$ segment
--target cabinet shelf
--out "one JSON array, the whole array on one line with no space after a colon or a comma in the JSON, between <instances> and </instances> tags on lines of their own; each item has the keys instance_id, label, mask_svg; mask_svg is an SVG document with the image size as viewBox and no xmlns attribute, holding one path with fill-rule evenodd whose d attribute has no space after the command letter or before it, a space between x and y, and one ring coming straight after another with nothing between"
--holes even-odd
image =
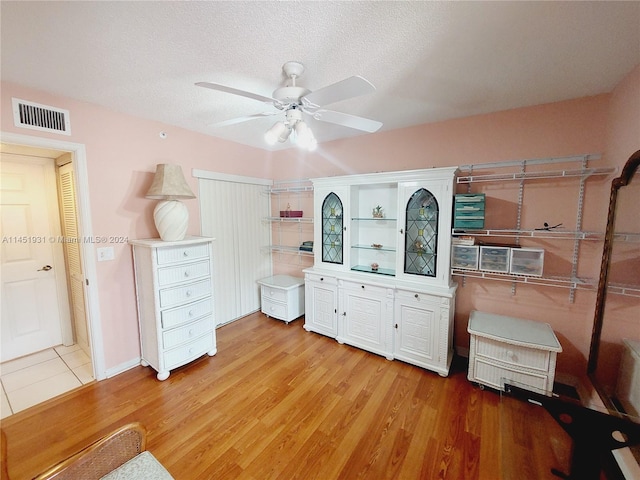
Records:
<instances>
[{"instance_id":1,"label":"cabinet shelf","mask_svg":"<svg viewBox=\"0 0 640 480\"><path fill-rule=\"evenodd\" d=\"M469 270L452 268L452 275L469 278L477 278L515 283L521 283L533 285L548 286L572 289L595 290L596 286L595 282L591 279L564 277L557 276L549 277L534 277L493 272Z\"/></svg>"},{"instance_id":2,"label":"cabinet shelf","mask_svg":"<svg viewBox=\"0 0 640 480\"><path fill-rule=\"evenodd\" d=\"M386 221L397 222L397 218L391 218L385 217L381 218L367 217L354 217L350 220L355 221L361 221L365 222L369 221L369 222L373 221L384 222Z\"/></svg>"},{"instance_id":3,"label":"cabinet shelf","mask_svg":"<svg viewBox=\"0 0 640 480\"><path fill-rule=\"evenodd\" d=\"M358 244L356 245L352 245L351 248L357 249L372 250L390 252L396 252L396 248L384 247L386 246L376 247L369 245Z\"/></svg>"},{"instance_id":4,"label":"cabinet shelf","mask_svg":"<svg viewBox=\"0 0 640 480\"><path fill-rule=\"evenodd\" d=\"M571 231L555 230L531 230L499 229L476 230L454 229L452 233L455 236L466 235L464 236L487 237L511 237L551 239L584 240L603 240L603 234L598 232ZM639 235L636 241L640 241Z\"/></svg>"},{"instance_id":5,"label":"cabinet shelf","mask_svg":"<svg viewBox=\"0 0 640 480\"><path fill-rule=\"evenodd\" d=\"M352 271L363 272L381 275L390 276L395 276L395 270L386 268L378 268L377 270L373 270L370 266L361 265L357 265L350 268Z\"/></svg>"}]
</instances>

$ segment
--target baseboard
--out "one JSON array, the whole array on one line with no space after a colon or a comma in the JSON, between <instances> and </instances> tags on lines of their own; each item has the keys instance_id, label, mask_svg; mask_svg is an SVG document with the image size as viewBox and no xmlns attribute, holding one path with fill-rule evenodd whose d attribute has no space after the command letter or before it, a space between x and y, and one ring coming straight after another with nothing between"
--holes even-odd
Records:
<instances>
[{"instance_id":1,"label":"baseboard","mask_svg":"<svg viewBox=\"0 0 640 480\"><path fill-rule=\"evenodd\" d=\"M135 367L140 365L141 359L142 358L138 357L128 361L106 370L106 378L110 378L115 376Z\"/></svg>"},{"instance_id":2,"label":"baseboard","mask_svg":"<svg viewBox=\"0 0 640 480\"><path fill-rule=\"evenodd\" d=\"M456 346L455 349L455 354L459 356L468 359L469 357L469 349L464 347Z\"/></svg>"}]
</instances>

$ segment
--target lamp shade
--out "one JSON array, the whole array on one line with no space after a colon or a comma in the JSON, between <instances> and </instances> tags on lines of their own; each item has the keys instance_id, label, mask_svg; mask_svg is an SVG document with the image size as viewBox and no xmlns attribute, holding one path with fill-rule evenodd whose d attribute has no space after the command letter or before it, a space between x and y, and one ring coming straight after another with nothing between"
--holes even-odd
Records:
<instances>
[{"instance_id":1,"label":"lamp shade","mask_svg":"<svg viewBox=\"0 0 640 480\"><path fill-rule=\"evenodd\" d=\"M152 184L147 193L145 198L164 200L189 199L195 198L194 194L187 183L185 179L180 165L170 164L158 164Z\"/></svg>"}]
</instances>

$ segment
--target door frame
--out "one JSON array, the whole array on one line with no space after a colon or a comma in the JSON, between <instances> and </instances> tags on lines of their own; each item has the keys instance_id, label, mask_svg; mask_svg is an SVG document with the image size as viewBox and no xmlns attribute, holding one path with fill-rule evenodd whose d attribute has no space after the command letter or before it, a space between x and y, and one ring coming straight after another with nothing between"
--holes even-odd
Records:
<instances>
[{"instance_id":1,"label":"door frame","mask_svg":"<svg viewBox=\"0 0 640 480\"><path fill-rule=\"evenodd\" d=\"M75 174L75 178L79 226L79 234L81 238L92 238L92 228L86 150L85 145L77 143L5 132L0 131L0 141L3 143L28 147L51 149L70 153ZM85 285L85 298L87 318L87 326L89 331L93 370L95 380L101 380L107 378L104 351L104 343L102 334L97 273L96 256L94 244L90 242L81 242L81 254L84 267Z\"/></svg>"}]
</instances>

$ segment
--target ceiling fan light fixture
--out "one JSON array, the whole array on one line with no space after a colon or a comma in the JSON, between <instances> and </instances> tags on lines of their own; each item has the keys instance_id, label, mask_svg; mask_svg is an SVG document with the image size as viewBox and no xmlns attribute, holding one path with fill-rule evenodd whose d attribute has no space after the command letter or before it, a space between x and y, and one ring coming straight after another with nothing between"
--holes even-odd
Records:
<instances>
[{"instance_id":1,"label":"ceiling fan light fixture","mask_svg":"<svg viewBox=\"0 0 640 480\"><path fill-rule=\"evenodd\" d=\"M296 144L303 148L307 148L311 141L314 137L312 131L304 121L300 120L294 125L294 129L296 134Z\"/></svg>"},{"instance_id":2,"label":"ceiling fan light fixture","mask_svg":"<svg viewBox=\"0 0 640 480\"><path fill-rule=\"evenodd\" d=\"M283 143L287 140L291 132L290 128L283 122L279 121L274 124L265 134L264 137L267 144L273 145L277 142Z\"/></svg>"}]
</instances>

